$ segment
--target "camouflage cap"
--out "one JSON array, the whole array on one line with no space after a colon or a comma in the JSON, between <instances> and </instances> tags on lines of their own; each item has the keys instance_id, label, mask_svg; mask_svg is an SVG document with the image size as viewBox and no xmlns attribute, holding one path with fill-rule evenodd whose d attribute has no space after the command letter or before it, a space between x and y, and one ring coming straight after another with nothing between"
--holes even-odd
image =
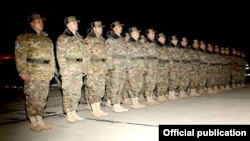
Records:
<instances>
[{"instance_id":1,"label":"camouflage cap","mask_svg":"<svg viewBox=\"0 0 250 141\"><path fill-rule=\"evenodd\" d=\"M147 34L151 32L155 33L157 32L153 29L147 29L146 31L145 29L145 34Z\"/></svg>"},{"instance_id":2,"label":"camouflage cap","mask_svg":"<svg viewBox=\"0 0 250 141\"><path fill-rule=\"evenodd\" d=\"M115 26L119 26L123 27L125 25L119 22L120 21L116 21L112 23L111 23L110 27L112 30Z\"/></svg>"},{"instance_id":3,"label":"camouflage cap","mask_svg":"<svg viewBox=\"0 0 250 141\"><path fill-rule=\"evenodd\" d=\"M176 35L172 35L169 39L169 41L174 40L178 40L178 39Z\"/></svg>"},{"instance_id":4,"label":"camouflage cap","mask_svg":"<svg viewBox=\"0 0 250 141\"><path fill-rule=\"evenodd\" d=\"M165 38L166 36L165 37L164 33L159 33L157 36L158 38L163 37Z\"/></svg>"},{"instance_id":5,"label":"camouflage cap","mask_svg":"<svg viewBox=\"0 0 250 141\"><path fill-rule=\"evenodd\" d=\"M181 41L188 41L187 38L188 37L183 37L182 36Z\"/></svg>"},{"instance_id":6,"label":"camouflage cap","mask_svg":"<svg viewBox=\"0 0 250 141\"><path fill-rule=\"evenodd\" d=\"M43 21L47 20L45 18L40 16L39 14L35 13L31 15L28 17L28 23L32 22L34 20L38 19L42 19Z\"/></svg>"},{"instance_id":7,"label":"camouflage cap","mask_svg":"<svg viewBox=\"0 0 250 141\"><path fill-rule=\"evenodd\" d=\"M145 39L145 36L144 35L140 35L140 39Z\"/></svg>"},{"instance_id":8,"label":"camouflage cap","mask_svg":"<svg viewBox=\"0 0 250 141\"><path fill-rule=\"evenodd\" d=\"M77 20L75 16L70 16L66 18L65 17L64 24L66 25L70 22L74 22L75 21L79 23L80 21L81 20Z\"/></svg>"},{"instance_id":9,"label":"camouflage cap","mask_svg":"<svg viewBox=\"0 0 250 141\"><path fill-rule=\"evenodd\" d=\"M129 28L129 32L131 33L132 32L142 32L136 28L138 27L131 27L133 28Z\"/></svg>"},{"instance_id":10,"label":"camouflage cap","mask_svg":"<svg viewBox=\"0 0 250 141\"><path fill-rule=\"evenodd\" d=\"M91 26L92 28L95 27L106 27L104 26L103 26L101 21L93 21L95 22L91 22Z\"/></svg>"}]
</instances>

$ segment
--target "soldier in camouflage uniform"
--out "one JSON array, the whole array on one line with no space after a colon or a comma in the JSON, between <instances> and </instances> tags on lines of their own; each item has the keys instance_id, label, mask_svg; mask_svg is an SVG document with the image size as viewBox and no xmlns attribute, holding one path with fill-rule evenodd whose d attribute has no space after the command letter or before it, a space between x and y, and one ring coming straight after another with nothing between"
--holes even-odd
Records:
<instances>
[{"instance_id":1,"label":"soldier in camouflage uniform","mask_svg":"<svg viewBox=\"0 0 250 141\"><path fill-rule=\"evenodd\" d=\"M181 60L181 52L180 48L178 44L178 38L174 35L169 38L170 43L169 45L170 49L169 50L171 54L170 59L170 63L169 80L169 97L167 97L171 100L177 100L177 98L175 92L179 87L180 81L180 74Z\"/></svg>"},{"instance_id":2,"label":"soldier in camouflage uniform","mask_svg":"<svg viewBox=\"0 0 250 141\"><path fill-rule=\"evenodd\" d=\"M218 45L215 45L214 50L214 54L215 64L214 64L215 66L213 77L215 83L214 85L214 89L215 93L217 93L222 89L218 89L220 88L219 85L220 87L220 82L222 66L222 61L220 53L220 49Z\"/></svg>"},{"instance_id":3,"label":"soldier in camouflage uniform","mask_svg":"<svg viewBox=\"0 0 250 141\"><path fill-rule=\"evenodd\" d=\"M166 99L165 95L168 89L169 83L169 57L170 55L168 49L169 49L165 43L166 37L163 33L161 33L157 35L158 42L157 46L158 45L157 49L159 62L157 68L157 75L158 73L157 82L157 87L156 85L157 93L157 100L160 102L165 102L167 101L167 97Z\"/></svg>"},{"instance_id":4,"label":"soldier in camouflage uniform","mask_svg":"<svg viewBox=\"0 0 250 141\"><path fill-rule=\"evenodd\" d=\"M66 30L58 37L57 42L57 59L59 64L61 77L62 78L63 100L63 109L66 114L66 119L67 121L73 123L71 122L81 121L85 119L76 114L76 112L81 95L81 89L83 84L83 80L82 79L83 75L87 73L89 64L89 59L85 44L84 43L82 37L79 35L78 30L78 24L79 20L78 20L73 16L69 16L71 17L67 17L64 21L66 28Z\"/></svg>"},{"instance_id":5,"label":"soldier in camouflage uniform","mask_svg":"<svg viewBox=\"0 0 250 141\"><path fill-rule=\"evenodd\" d=\"M51 40L45 32L43 32L43 24L44 18L37 14L33 14L28 17L28 22L31 28L27 33L22 34L17 37L15 48L15 55L16 65L19 75L24 82L24 92L26 99L26 105L27 115L30 121L30 128L34 131L39 131L44 130L51 129L51 126L43 121L44 110L49 91L50 81L53 78L55 70L55 61L53 49L53 44Z\"/></svg>"},{"instance_id":6,"label":"soldier in camouflage uniform","mask_svg":"<svg viewBox=\"0 0 250 141\"><path fill-rule=\"evenodd\" d=\"M246 65L248 64L245 57L245 53L243 52L240 53L241 61L241 68L240 83L241 87L244 87L245 86L246 72Z\"/></svg>"},{"instance_id":7,"label":"soldier in camouflage uniform","mask_svg":"<svg viewBox=\"0 0 250 141\"><path fill-rule=\"evenodd\" d=\"M180 83L179 87L180 93L179 97L182 98L187 98L190 96L187 96L185 92L187 89L189 85L189 78L190 72L192 69L191 62L191 58L190 54L191 55L189 51L190 51L188 47L188 41L186 37L182 37L180 43L180 48L181 46L180 50L182 50L181 57L182 60L181 61L182 69L180 69Z\"/></svg>"},{"instance_id":8,"label":"soldier in camouflage uniform","mask_svg":"<svg viewBox=\"0 0 250 141\"><path fill-rule=\"evenodd\" d=\"M215 83L216 79L214 79L215 75L214 77L214 73L216 69L216 63L214 51L213 49L214 49L213 45L210 43L208 43L207 52L208 56L207 59L209 63L208 70L208 75L207 84L208 92L206 93L211 94L215 94L215 91L213 89L214 86L216 82Z\"/></svg>"},{"instance_id":9,"label":"soldier in camouflage uniform","mask_svg":"<svg viewBox=\"0 0 250 141\"><path fill-rule=\"evenodd\" d=\"M158 59L158 55L157 48L155 40L155 35L156 31L152 29L148 29L144 32L147 36L145 43L143 44L145 48L145 56L146 60L145 64L148 72L146 72L145 77L145 95L147 102L148 105L158 105L159 103L153 99L153 92L156 87L157 81L157 73Z\"/></svg>"},{"instance_id":10,"label":"soldier in camouflage uniform","mask_svg":"<svg viewBox=\"0 0 250 141\"><path fill-rule=\"evenodd\" d=\"M101 21L95 21L91 23L91 27L93 32L89 33L87 37L83 40L87 45L87 49L90 56L91 66L92 72L88 72L87 77L85 82L87 93L86 97L88 100L92 108L92 114L97 117L104 116L108 115L108 113L103 111L101 108L101 101L105 93L105 88L106 76L108 72L108 67L106 62L107 56L107 51L105 47L105 40L102 36L103 26Z\"/></svg>"},{"instance_id":11,"label":"soldier in camouflage uniform","mask_svg":"<svg viewBox=\"0 0 250 141\"><path fill-rule=\"evenodd\" d=\"M121 36L123 24L122 24L118 21L111 23L110 27L113 31L110 35L110 36L105 42L107 50L107 57L108 57L107 61L110 74L111 98L111 102L113 105L113 111L116 112L124 112L129 110L124 108L120 105L120 103L122 99L122 92L123 92L126 81L127 57L126 59L127 53L127 51L125 42L122 36Z\"/></svg>"},{"instance_id":12,"label":"soldier in camouflage uniform","mask_svg":"<svg viewBox=\"0 0 250 141\"><path fill-rule=\"evenodd\" d=\"M135 109L138 109L146 107L138 101L138 98L143 86L144 80L145 66L145 62L144 57L145 53L144 48L140 42L138 41L140 33L139 34L140 31L135 27L133 27L129 29L130 35L131 36L129 40L126 44L127 48L128 64L128 82L129 90L128 90L132 103L131 107Z\"/></svg>"},{"instance_id":13,"label":"soldier in camouflage uniform","mask_svg":"<svg viewBox=\"0 0 250 141\"><path fill-rule=\"evenodd\" d=\"M225 48L225 57L224 55L227 66L226 64L225 68L225 76L224 85L226 86L226 90L230 90L230 85L232 70L232 66L230 52L229 48Z\"/></svg>"},{"instance_id":14,"label":"soldier in camouflage uniform","mask_svg":"<svg viewBox=\"0 0 250 141\"><path fill-rule=\"evenodd\" d=\"M198 89L200 85L199 84L200 80L199 82L200 73L199 68L200 70L200 58L199 41L196 39L194 39L192 43L192 46L190 50L191 55L192 59L191 63L192 67L193 68L189 77L190 79L190 87L191 91L190 96L200 96L197 92L197 87Z\"/></svg>"}]
</instances>

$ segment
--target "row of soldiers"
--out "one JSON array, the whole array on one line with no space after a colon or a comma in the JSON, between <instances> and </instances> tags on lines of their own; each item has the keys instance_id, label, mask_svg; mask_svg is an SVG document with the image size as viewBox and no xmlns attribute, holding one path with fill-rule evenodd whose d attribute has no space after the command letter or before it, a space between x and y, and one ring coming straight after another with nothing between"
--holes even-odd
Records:
<instances>
[{"instance_id":1,"label":"row of soldiers","mask_svg":"<svg viewBox=\"0 0 250 141\"><path fill-rule=\"evenodd\" d=\"M31 123L31 130L38 131L51 129L51 126L43 121L42 117L43 115L49 88L49 82L52 78L55 71L55 59L58 63L62 82L63 98L63 109L66 114L66 121L73 123L85 119L77 114L77 109L81 96L82 86L85 86L85 98L94 116L99 117L109 115L101 107L101 103L104 97L107 101L107 105L112 107L113 112L125 112L129 110L123 107L120 103L125 103L130 104L133 109L140 109L147 106L139 100L145 99L147 105L157 105L168 100L175 100L179 97L184 98L191 96L199 96L206 93L216 93L220 89L229 88L231 83L233 87L244 84L246 62L244 58L244 54L234 49L231 56L228 48L220 48L194 39L188 48L188 41L186 37L181 38L180 43L177 37L173 35L169 39L169 46L167 43L166 36L162 33L156 35L156 31L152 29L147 29L145 33L146 38L140 38L140 31L135 27L129 28L129 36L123 37L122 34L123 25L118 21L113 22L110 26L111 29L106 40L102 37L103 26L101 21L95 21L91 23L91 27L87 37L83 39L78 32L78 20L73 16L65 18L64 23L67 29L57 38L56 55L54 55L52 42L43 31L43 24L44 18L37 14L32 14L29 18L28 22L31 28L29 32L18 36L15 47L16 61L16 65L20 76L24 81L24 91L26 98L26 102L27 114Z\"/></svg>"}]
</instances>

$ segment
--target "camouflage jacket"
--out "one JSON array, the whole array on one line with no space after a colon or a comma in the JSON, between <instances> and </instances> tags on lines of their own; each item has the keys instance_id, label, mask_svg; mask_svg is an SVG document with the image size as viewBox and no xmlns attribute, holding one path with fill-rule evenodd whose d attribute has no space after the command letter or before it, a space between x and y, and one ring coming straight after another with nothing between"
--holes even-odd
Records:
<instances>
[{"instance_id":1,"label":"camouflage jacket","mask_svg":"<svg viewBox=\"0 0 250 141\"><path fill-rule=\"evenodd\" d=\"M51 78L54 76L55 68L55 60L53 48L53 44L50 38L48 38L46 33L44 32L40 32L42 33L38 34L34 31L30 31L30 32L22 34L17 37L15 48L15 53L16 67L18 71L20 76L23 75L28 75L35 79L44 79ZM33 63L27 60L33 60L40 61L40 63ZM45 63L41 63L41 61L43 62Z\"/></svg>"},{"instance_id":2,"label":"camouflage jacket","mask_svg":"<svg viewBox=\"0 0 250 141\"><path fill-rule=\"evenodd\" d=\"M107 50L105 46L105 40L102 36L98 37L93 33L91 32L84 40L85 44L87 45L87 49L90 56L91 68L94 72L94 73L107 74L108 70L108 66L106 61L107 59Z\"/></svg>"},{"instance_id":3,"label":"camouflage jacket","mask_svg":"<svg viewBox=\"0 0 250 141\"><path fill-rule=\"evenodd\" d=\"M143 45L145 48L145 60L146 58L145 63L147 64L145 64L147 68L151 68L152 69L156 68L156 67L158 64L158 54L157 49L156 42L152 41L151 40L147 38L145 43Z\"/></svg>"},{"instance_id":4,"label":"camouflage jacket","mask_svg":"<svg viewBox=\"0 0 250 141\"><path fill-rule=\"evenodd\" d=\"M128 42L126 44L127 48L128 64L128 69L134 69L138 68L141 69L145 69L145 58L144 60L145 54L145 49L140 42L135 40L132 38L130 38Z\"/></svg>"},{"instance_id":5,"label":"camouflage jacket","mask_svg":"<svg viewBox=\"0 0 250 141\"><path fill-rule=\"evenodd\" d=\"M108 60L107 59L108 67L111 70L115 69L124 70L125 70L127 66L127 51L126 44L123 38L124 37L119 36L115 34L111 34L109 38L105 42L107 50L107 54Z\"/></svg>"},{"instance_id":6,"label":"camouflage jacket","mask_svg":"<svg viewBox=\"0 0 250 141\"><path fill-rule=\"evenodd\" d=\"M86 45L84 43L82 38L78 33L75 35L70 31L67 29L66 29L63 34L62 34L58 37L57 44L57 58L59 65L60 69L60 73L61 75L65 72L72 74L86 74L90 66L89 59L89 54L88 54Z\"/></svg>"}]
</instances>

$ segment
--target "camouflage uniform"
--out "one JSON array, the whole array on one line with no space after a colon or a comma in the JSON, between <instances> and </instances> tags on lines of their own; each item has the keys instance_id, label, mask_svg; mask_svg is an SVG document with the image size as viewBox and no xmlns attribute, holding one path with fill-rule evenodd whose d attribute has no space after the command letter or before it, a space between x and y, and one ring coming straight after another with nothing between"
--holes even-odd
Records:
<instances>
[{"instance_id":1,"label":"camouflage uniform","mask_svg":"<svg viewBox=\"0 0 250 141\"><path fill-rule=\"evenodd\" d=\"M25 100L27 115L30 121L30 128L34 131L38 131L51 129L52 127L48 124L43 121L44 110L46 105L46 101L48 96L49 91L50 81L53 78L55 70L55 61L52 41L47 37L47 34L42 31L43 25L43 21L42 23L43 18L38 14L32 14L28 19L28 23L32 23L31 27L33 30L35 25L41 30L39 31L31 30L28 32L18 36L16 42L15 49L15 53L16 67L18 71L19 75L24 81L24 91L26 102Z\"/></svg>"},{"instance_id":2,"label":"camouflage uniform","mask_svg":"<svg viewBox=\"0 0 250 141\"><path fill-rule=\"evenodd\" d=\"M90 53L91 68L92 68L94 73L93 76L87 76L86 82L87 90L88 91L86 96L90 104L97 102L101 102L101 100L103 97L105 93L105 87L106 75L108 72L108 67L106 61L107 55L107 51L105 47L105 40L102 36L98 37L93 32L89 34L84 40L87 45L88 52Z\"/></svg>"},{"instance_id":3,"label":"camouflage uniform","mask_svg":"<svg viewBox=\"0 0 250 141\"><path fill-rule=\"evenodd\" d=\"M75 36L70 30L66 29L63 34L58 37L57 44L57 58L59 65L60 69L60 73L62 77L63 100L63 108L66 113L77 110L77 106L81 96L81 90L83 83L82 79L83 75L87 73L87 69L88 65L87 62L88 60L86 47L84 43L83 42L82 37L77 33ZM64 73L69 73L69 75L65 75Z\"/></svg>"},{"instance_id":4,"label":"camouflage uniform","mask_svg":"<svg viewBox=\"0 0 250 141\"><path fill-rule=\"evenodd\" d=\"M35 33L35 31L31 31L21 35L17 37L16 44L15 54L16 62L16 66L20 76L25 75L29 76L30 80L24 82L24 91L26 98L26 107L28 116L34 116L38 115L43 116L47 98L48 97L50 81L54 75L55 67L55 62L53 49L53 45L52 41L48 38L46 33L43 32L39 34Z\"/></svg>"},{"instance_id":5,"label":"camouflage uniform","mask_svg":"<svg viewBox=\"0 0 250 141\"><path fill-rule=\"evenodd\" d=\"M151 33L151 36L155 34L155 32L153 29L149 29L145 31L148 36L148 38L147 38L145 43L143 44L145 48L145 59L146 57L145 63L147 64L145 64L148 71L145 76L145 96L147 100L147 104L152 105L158 104L157 102L152 99L154 89L156 88L157 80L157 69L156 69L158 65L158 54L157 50L156 43L155 41L149 38L149 37ZM154 36L153 38L155 38Z\"/></svg>"},{"instance_id":6,"label":"camouflage uniform","mask_svg":"<svg viewBox=\"0 0 250 141\"><path fill-rule=\"evenodd\" d=\"M163 44L159 42L158 45L157 49L158 53L159 62L157 68L157 86L156 85L158 100L159 102L163 102L166 101L165 96L166 93L168 89L169 83L169 58L170 54L169 49L166 44ZM165 38L164 34L159 34L159 36L164 36L164 38Z\"/></svg>"},{"instance_id":7,"label":"camouflage uniform","mask_svg":"<svg viewBox=\"0 0 250 141\"><path fill-rule=\"evenodd\" d=\"M121 101L122 94L126 80L126 74L127 60L126 58L127 54L124 39L121 37L115 34L112 34L111 37L106 40L107 54L108 57L110 61L108 61L108 67L110 71L110 75L111 91L111 100L112 104L116 104L120 101Z\"/></svg>"}]
</instances>

